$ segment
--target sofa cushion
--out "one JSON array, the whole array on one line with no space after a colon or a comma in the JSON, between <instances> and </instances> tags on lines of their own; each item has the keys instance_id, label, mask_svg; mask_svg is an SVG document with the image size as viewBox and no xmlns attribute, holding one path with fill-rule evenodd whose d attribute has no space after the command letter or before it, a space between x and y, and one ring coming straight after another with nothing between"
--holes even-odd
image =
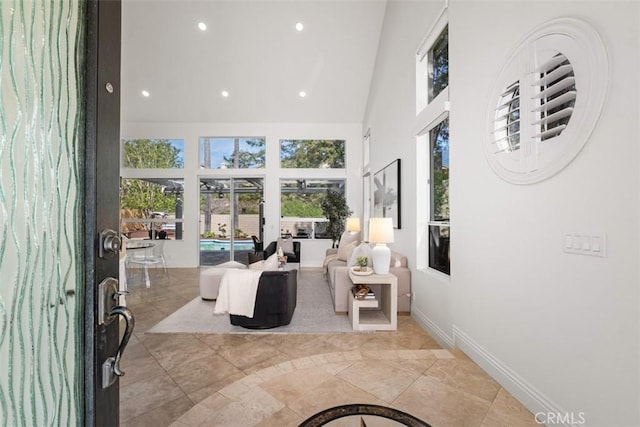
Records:
<instances>
[{"instance_id":1,"label":"sofa cushion","mask_svg":"<svg viewBox=\"0 0 640 427\"><path fill-rule=\"evenodd\" d=\"M354 232L344 231L340 238L338 245L338 249L343 245L347 245L352 242L356 241L356 244L359 243L361 234L359 233L361 232Z\"/></svg>"},{"instance_id":2,"label":"sofa cushion","mask_svg":"<svg viewBox=\"0 0 640 427\"><path fill-rule=\"evenodd\" d=\"M391 252L390 267L393 268L403 267L407 267L407 257L396 252L392 251Z\"/></svg>"},{"instance_id":3,"label":"sofa cushion","mask_svg":"<svg viewBox=\"0 0 640 427\"><path fill-rule=\"evenodd\" d=\"M342 261L346 261L349 260L353 251L356 247L358 243L357 241L352 241L346 244L341 244L338 248L337 259Z\"/></svg>"}]
</instances>

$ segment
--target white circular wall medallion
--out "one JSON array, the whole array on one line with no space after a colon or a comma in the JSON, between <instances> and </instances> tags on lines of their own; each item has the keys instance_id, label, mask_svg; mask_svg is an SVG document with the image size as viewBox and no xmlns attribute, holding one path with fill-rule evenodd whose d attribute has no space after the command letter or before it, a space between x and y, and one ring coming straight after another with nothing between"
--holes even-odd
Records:
<instances>
[{"instance_id":1,"label":"white circular wall medallion","mask_svg":"<svg viewBox=\"0 0 640 427\"><path fill-rule=\"evenodd\" d=\"M487 109L486 119L487 127L483 146L486 157L494 172L506 181L516 184L531 184L550 178L569 164L578 154L588 140L600 116L607 93L608 81L608 61L606 49L601 37L590 24L575 18L559 18L548 22L535 29L518 44L499 73Z\"/></svg>"}]
</instances>

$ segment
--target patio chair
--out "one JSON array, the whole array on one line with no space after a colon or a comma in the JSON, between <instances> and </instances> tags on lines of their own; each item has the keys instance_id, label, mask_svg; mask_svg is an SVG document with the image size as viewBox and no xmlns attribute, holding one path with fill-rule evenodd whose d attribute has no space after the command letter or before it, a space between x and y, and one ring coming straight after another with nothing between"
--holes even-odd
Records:
<instances>
[{"instance_id":1,"label":"patio chair","mask_svg":"<svg viewBox=\"0 0 640 427\"><path fill-rule=\"evenodd\" d=\"M162 266L164 275L165 277L167 274L166 262L163 253L163 249L165 240L156 240L152 241L145 241L146 247L140 249L128 248L127 265L132 264L143 267L146 287L150 288L150 280L148 268Z\"/></svg>"},{"instance_id":2,"label":"patio chair","mask_svg":"<svg viewBox=\"0 0 640 427\"><path fill-rule=\"evenodd\" d=\"M251 237L253 241L254 247L254 255L257 255L262 253L263 251L263 243L257 236L253 235Z\"/></svg>"}]
</instances>

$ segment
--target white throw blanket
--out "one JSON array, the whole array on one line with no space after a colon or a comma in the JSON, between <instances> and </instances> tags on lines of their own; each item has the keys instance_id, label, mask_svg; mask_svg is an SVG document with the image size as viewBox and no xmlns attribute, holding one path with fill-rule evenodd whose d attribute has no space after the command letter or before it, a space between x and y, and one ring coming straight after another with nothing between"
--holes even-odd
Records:
<instances>
[{"instance_id":1,"label":"white throw blanket","mask_svg":"<svg viewBox=\"0 0 640 427\"><path fill-rule=\"evenodd\" d=\"M328 267L328 265L330 262L338 259L338 254L330 254L326 256L323 262L323 272L326 276L327 273Z\"/></svg>"},{"instance_id":2,"label":"white throw blanket","mask_svg":"<svg viewBox=\"0 0 640 427\"><path fill-rule=\"evenodd\" d=\"M228 269L224 274L221 280L214 310L214 314L222 314L226 313L245 316L251 318L253 317L257 290L262 271L258 270Z\"/></svg>"}]
</instances>

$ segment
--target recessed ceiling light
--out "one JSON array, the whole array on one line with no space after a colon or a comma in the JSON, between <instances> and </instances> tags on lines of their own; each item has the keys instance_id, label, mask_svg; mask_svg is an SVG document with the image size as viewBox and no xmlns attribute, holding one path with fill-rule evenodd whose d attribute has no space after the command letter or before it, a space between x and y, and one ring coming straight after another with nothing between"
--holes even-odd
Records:
<instances>
[{"instance_id":1,"label":"recessed ceiling light","mask_svg":"<svg viewBox=\"0 0 640 427\"><path fill-rule=\"evenodd\" d=\"M296 30L300 32L301 31L304 29L304 25L302 23L298 22L295 26Z\"/></svg>"},{"instance_id":2,"label":"recessed ceiling light","mask_svg":"<svg viewBox=\"0 0 640 427\"><path fill-rule=\"evenodd\" d=\"M198 23L198 28L203 31L205 31L207 29L207 25L203 22L199 22L201 23Z\"/></svg>"},{"instance_id":3,"label":"recessed ceiling light","mask_svg":"<svg viewBox=\"0 0 640 427\"><path fill-rule=\"evenodd\" d=\"M142 90L141 93L144 97L148 97L150 96L150 92L146 90Z\"/></svg>"},{"instance_id":4,"label":"recessed ceiling light","mask_svg":"<svg viewBox=\"0 0 640 427\"><path fill-rule=\"evenodd\" d=\"M299 94L299 96L303 98L306 97L306 92L304 91L300 91Z\"/></svg>"},{"instance_id":5,"label":"recessed ceiling light","mask_svg":"<svg viewBox=\"0 0 640 427\"><path fill-rule=\"evenodd\" d=\"M223 97L227 97L229 96L229 92L225 90L224 89L221 93L221 94Z\"/></svg>"}]
</instances>

